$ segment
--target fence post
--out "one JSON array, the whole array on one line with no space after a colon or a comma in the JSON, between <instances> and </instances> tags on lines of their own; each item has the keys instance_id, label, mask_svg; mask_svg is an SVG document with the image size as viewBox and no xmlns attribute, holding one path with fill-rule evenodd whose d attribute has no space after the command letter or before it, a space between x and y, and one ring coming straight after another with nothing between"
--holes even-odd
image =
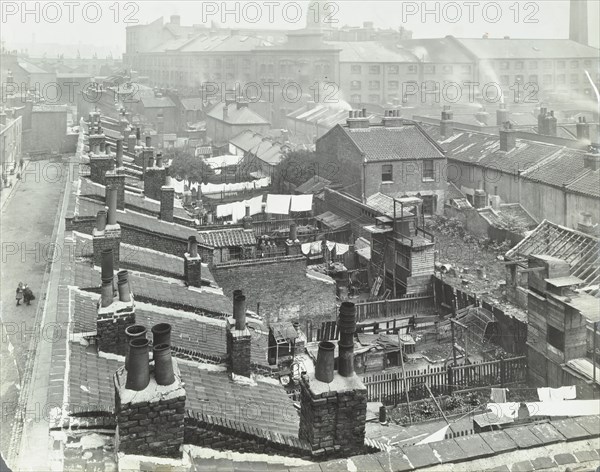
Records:
<instances>
[{"instance_id":1,"label":"fence post","mask_svg":"<svg viewBox=\"0 0 600 472\"><path fill-rule=\"evenodd\" d=\"M505 360L502 358L500 360L500 379L501 387L504 387L506 382L506 381Z\"/></svg>"},{"instance_id":2,"label":"fence post","mask_svg":"<svg viewBox=\"0 0 600 472\"><path fill-rule=\"evenodd\" d=\"M454 383L454 376L453 367L449 365L447 368L447 384L448 394L451 395L453 391Z\"/></svg>"},{"instance_id":3,"label":"fence post","mask_svg":"<svg viewBox=\"0 0 600 472\"><path fill-rule=\"evenodd\" d=\"M387 317L388 315L388 301L386 298L384 301L384 317Z\"/></svg>"}]
</instances>

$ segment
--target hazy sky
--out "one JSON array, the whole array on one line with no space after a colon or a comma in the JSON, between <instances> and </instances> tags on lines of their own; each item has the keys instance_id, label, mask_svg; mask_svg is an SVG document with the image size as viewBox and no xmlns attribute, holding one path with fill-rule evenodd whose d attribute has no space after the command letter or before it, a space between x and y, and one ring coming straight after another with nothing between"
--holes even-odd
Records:
<instances>
[{"instance_id":1,"label":"hazy sky","mask_svg":"<svg viewBox=\"0 0 600 472\"><path fill-rule=\"evenodd\" d=\"M304 25L308 14L315 15L317 10L308 11L308 1L237 2L203 1L143 1L130 2L103 1L99 2L78 1L36 2L2 1L1 37L7 47L26 47L33 42L37 44L46 43L75 46L91 45L103 54L109 51L118 56L125 51L125 27L129 24L145 24L163 15L166 21L171 14L179 14L183 25L215 22L229 26L297 29ZM513 0L485 1L356 1L348 0L333 2L322 0L321 14L327 14L339 25L359 25L366 21L373 21L377 27L405 27L413 31L415 37L441 37L449 34L461 37L480 37L486 32L491 37L504 37L567 38L569 27L569 0L517 1ZM590 45L599 46L598 23L589 20ZM599 0L590 0L588 4L589 18L600 18ZM80 55L89 56L89 49L83 48ZM221 14L226 11L230 12L223 23ZM30 11L25 17L23 5ZM423 16L426 9L429 13Z\"/></svg>"}]
</instances>

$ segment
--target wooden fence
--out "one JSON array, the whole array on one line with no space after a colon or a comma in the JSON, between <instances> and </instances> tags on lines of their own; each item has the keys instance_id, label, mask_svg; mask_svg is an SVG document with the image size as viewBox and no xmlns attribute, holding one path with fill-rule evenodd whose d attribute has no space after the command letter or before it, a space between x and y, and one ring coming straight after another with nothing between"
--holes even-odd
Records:
<instances>
[{"instance_id":1,"label":"wooden fence","mask_svg":"<svg viewBox=\"0 0 600 472\"><path fill-rule=\"evenodd\" d=\"M369 319L400 318L406 315L425 314L431 314L435 313L435 308L433 295L429 294L422 294L414 296L408 296L398 299L373 301L360 303L356 304L357 321L361 321Z\"/></svg>"},{"instance_id":2,"label":"wooden fence","mask_svg":"<svg viewBox=\"0 0 600 472\"><path fill-rule=\"evenodd\" d=\"M430 397L427 385L434 395L445 395L482 387L502 387L512 384L525 382L527 373L525 356L453 367L434 367L422 370L406 371L405 376L400 372L385 372L362 378L367 390L368 401L380 401L387 405L395 405L406 401L406 390L408 389L410 400L418 400Z\"/></svg>"},{"instance_id":3,"label":"wooden fence","mask_svg":"<svg viewBox=\"0 0 600 472\"><path fill-rule=\"evenodd\" d=\"M419 318L414 316L406 316L397 318L371 322L361 322L357 324L356 333L383 334L397 334L399 331L404 333L409 326L415 326L418 322ZM330 321L322 322L320 328L315 328L310 320L306 324L305 334L308 342L319 341L335 340L339 339L339 331L337 327L337 321ZM335 312L337 315L337 308Z\"/></svg>"}]
</instances>

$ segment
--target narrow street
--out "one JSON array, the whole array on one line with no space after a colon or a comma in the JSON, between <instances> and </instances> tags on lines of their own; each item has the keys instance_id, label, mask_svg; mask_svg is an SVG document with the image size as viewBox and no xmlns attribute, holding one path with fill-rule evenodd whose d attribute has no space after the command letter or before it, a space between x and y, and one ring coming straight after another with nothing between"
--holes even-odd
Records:
<instances>
[{"instance_id":1,"label":"narrow street","mask_svg":"<svg viewBox=\"0 0 600 472\"><path fill-rule=\"evenodd\" d=\"M2 327L0 348L2 363L0 371L2 389L0 393L2 404L2 433L0 445L3 458L11 458L11 434L14 430L15 415L18 405L27 399L19 398L32 375L34 351L39 344L42 330L41 321L46 298L48 279L52 266L57 225L68 171L68 166L61 161L45 161L29 162L24 171L23 179L12 190L10 195L3 194L1 240ZM16 306L15 294L16 286L20 281L29 285L36 297L29 306L22 304ZM13 442L12 447L19 445Z\"/></svg>"}]
</instances>

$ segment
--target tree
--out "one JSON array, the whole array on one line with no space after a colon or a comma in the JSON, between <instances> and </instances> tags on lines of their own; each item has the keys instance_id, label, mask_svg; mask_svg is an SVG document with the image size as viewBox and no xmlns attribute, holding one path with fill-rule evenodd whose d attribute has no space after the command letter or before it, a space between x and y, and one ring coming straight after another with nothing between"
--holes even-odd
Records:
<instances>
[{"instance_id":1,"label":"tree","mask_svg":"<svg viewBox=\"0 0 600 472\"><path fill-rule=\"evenodd\" d=\"M182 149L178 148L168 148L165 153L165 159L171 159L170 171L169 172L171 176L184 180L184 184L190 186L194 183L203 183L207 181L208 176L214 174L214 171L200 158L195 157L193 149L186 148Z\"/></svg>"},{"instance_id":2,"label":"tree","mask_svg":"<svg viewBox=\"0 0 600 472\"><path fill-rule=\"evenodd\" d=\"M316 152L303 150L289 152L277 166L276 174L277 186L281 189L284 182L299 186L316 175L320 175L326 178L328 178L321 174Z\"/></svg>"}]
</instances>

